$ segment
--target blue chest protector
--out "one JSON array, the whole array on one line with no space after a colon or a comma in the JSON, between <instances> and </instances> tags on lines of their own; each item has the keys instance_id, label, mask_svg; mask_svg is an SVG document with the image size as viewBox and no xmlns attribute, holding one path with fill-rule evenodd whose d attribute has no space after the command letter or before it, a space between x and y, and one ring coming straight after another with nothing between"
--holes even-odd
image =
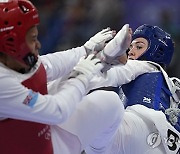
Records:
<instances>
[{"instance_id":1,"label":"blue chest protector","mask_svg":"<svg viewBox=\"0 0 180 154\"><path fill-rule=\"evenodd\" d=\"M126 97L126 100L125 107L137 104L140 104L153 109L164 112L165 114L165 110L169 108L170 106L170 96L172 95L168 88L168 87L162 73L160 72L156 72L152 73L148 73L141 75L134 80L129 83L122 86L122 89ZM180 129L179 125L180 121L178 118L178 121L176 125L174 126L180 133ZM170 116L166 115L167 120L169 121L169 117Z\"/></svg>"},{"instance_id":2,"label":"blue chest protector","mask_svg":"<svg viewBox=\"0 0 180 154\"><path fill-rule=\"evenodd\" d=\"M127 101L125 105L125 107L137 104L141 104L149 108L152 108L156 110L162 110L170 107L170 100L171 92L169 91L163 76L161 72L155 72L153 73L147 73L140 76L131 82L122 86L123 91L126 97L127 97Z\"/></svg>"}]
</instances>

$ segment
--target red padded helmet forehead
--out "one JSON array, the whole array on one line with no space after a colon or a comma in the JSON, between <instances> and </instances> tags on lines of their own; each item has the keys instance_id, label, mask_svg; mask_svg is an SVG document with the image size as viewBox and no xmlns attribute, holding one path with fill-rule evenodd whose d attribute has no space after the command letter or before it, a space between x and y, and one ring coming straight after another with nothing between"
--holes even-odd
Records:
<instances>
[{"instance_id":1,"label":"red padded helmet forehead","mask_svg":"<svg viewBox=\"0 0 180 154\"><path fill-rule=\"evenodd\" d=\"M26 39L25 39L27 31L32 27L39 24L39 17L37 9L35 7L30 1L26 0L1 0L0 3L0 52L3 52L7 54L24 63L25 63L23 59L26 55L30 53L29 49L26 44Z\"/></svg>"}]
</instances>

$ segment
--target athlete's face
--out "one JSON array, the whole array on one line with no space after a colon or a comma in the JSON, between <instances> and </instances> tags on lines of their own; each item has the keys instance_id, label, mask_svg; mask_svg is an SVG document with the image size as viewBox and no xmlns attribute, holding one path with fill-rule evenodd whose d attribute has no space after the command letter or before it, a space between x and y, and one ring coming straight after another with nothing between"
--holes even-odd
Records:
<instances>
[{"instance_id":1,"label":"athlete's face","mask_svg":"<svg viewBox=\"0 0 180 154\"><path fill-rule=\"evenodd\" d=\"M137 38L133 40L131 44L129 49L130 49L128 53L128 59L132 59L133 60L137 59L147 50L148 46L148 41L146 39L142 38Z\"/></svg>"},{"instance_id":2,"label":"athlete's face","mask_svg":"<svg viewBox=\"0 0 180 154\"><path fill-rule=\"evenodd\" d=\"M29 29L26 35L26 41L27 45L32 53L33 53L37 56L39 54L39 50L41 46L41 45L37 38L38 34L38 31L36 26L33 26L33 27ZM22 69L27 70L29 70L29 66L26 65L13 58L12 57L5 54L4 55L0 57L0 61L6 65L8 67L16 71L18 71Z\"/></svg>"},{"instance_id":3,"label":"athlete's face","mask_svg":"<svg viewBox=\"0 0 180 154\"><path fill-rule=\"evenodd\" d=\"M26 41L27 45L32 53L34 53L36 56L39 55L39 50L41 47L41 45L37 37L38 37L38 31L37 26L33 26L33 27L29 29L26 35Z\"/></svg>"}]
</instances>

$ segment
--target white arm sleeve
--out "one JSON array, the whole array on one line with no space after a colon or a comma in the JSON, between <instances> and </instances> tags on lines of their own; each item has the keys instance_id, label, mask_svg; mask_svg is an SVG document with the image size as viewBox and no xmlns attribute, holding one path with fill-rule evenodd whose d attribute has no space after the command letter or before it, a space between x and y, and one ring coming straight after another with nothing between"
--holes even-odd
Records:
<instances>
[{"instance_id":1,"label":"white arm sleeve","mask_svg":"<svg viewBox=\"0 0 180 154\"><path fill-rule=\"evenodd\" d=\"M94 77L91 81L91 83L89 89L93 89L105 86L120 86L129 82L133 80L138 76L144 73L150 72L157 71L156 67L150 64L145 61L132 60L128 60L128 62L124 65L120 64L115 66L109 70L104 78L100 77Z\"/></svg>"},{"instance_id":2,"label":"white arm sleeve","mask_svg":"<svg viewBox=\"0 0 180 154\"><path fill-rule=\"evenodd\" d=\"M85 48L82 46L83 47L79 47L64 51L57 52L41 56L40 57L41 60L46 70L47 78L48 81L51 81L63 76L69 73L78 62L80 58L86 54Z\"/></svg>"},{"instance_id":3,"label":"white arm sleeve","mask_svg":"<svg viewBox=\"0 0 180 154\"><path fill-rule=\"evenodd\" d=\"M42 95L24 87L21 83L19 83L17 79L11 76L6 74L7 75L1 75L0 78L1 91L0 92L0 119L5 118L10 118L31 121L49 124L55 124L64 122L71 114L75 108L77 103L81 101L82 98L85 93L85 88L81 81L75 78L67 81L63 86L62 84L62 89L55 94L53 95Z\"/></svg>"}]
</instances>

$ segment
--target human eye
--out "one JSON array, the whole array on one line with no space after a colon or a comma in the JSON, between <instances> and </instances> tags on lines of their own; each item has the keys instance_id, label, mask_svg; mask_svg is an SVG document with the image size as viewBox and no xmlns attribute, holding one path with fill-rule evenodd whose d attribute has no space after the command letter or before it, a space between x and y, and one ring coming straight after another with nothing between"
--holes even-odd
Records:
<instances>
[{"instance_id":1,"label":"human eye","mask_svg":"<svg viewBox=\"0 0 180 154\"><path fill-rule=\"evenodd\" d=\"M132 43L129 47L129 49L130 51L133 47Z\"/></svg>"},{"instance_id":2,"label":"human eye","mask_svg":"<svg viewBox=\"0 0 180 154\"><path fill-rule=\"evenodd\" d=\"M35 36L33 37L32 37L31 41L33 42L37 42L38 40L39 39Z\"/></svg>"},{"instance_id":3,"label":"human eye","mask_svg":"<svg viewBox=\"0 0 180 154\"><path fill-rule=\"evenodd\" d=\"M137 45L136 47L138 50L142 49L142 46Z\"/></svg>"}]
</instances>

